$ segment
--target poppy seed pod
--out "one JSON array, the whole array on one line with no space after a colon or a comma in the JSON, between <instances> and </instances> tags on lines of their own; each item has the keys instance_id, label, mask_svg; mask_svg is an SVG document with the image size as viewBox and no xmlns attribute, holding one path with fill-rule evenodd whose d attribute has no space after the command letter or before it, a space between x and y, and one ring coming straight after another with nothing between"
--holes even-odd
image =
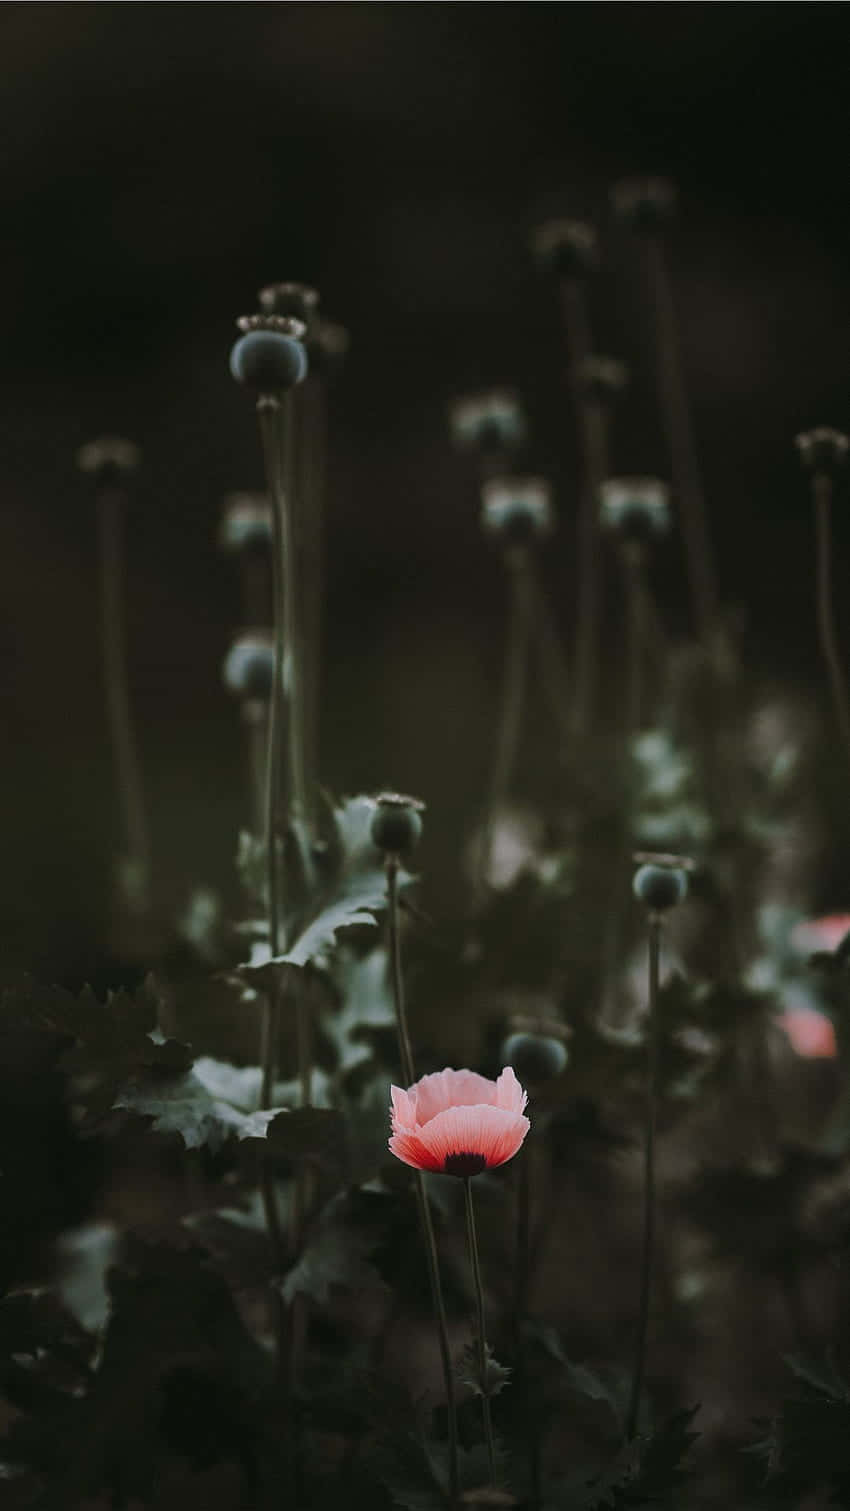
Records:
<instances>
[{"instance_id":1,"label":"poppy seed pod","mask_svg":"<svg viewBox=\"0 0 850 1511\"><path fill-rule=\"evenodd\" d=\"M601 484L599 492L600 524L604 529L618 532L628 536L642 538L665 535L669 530L671 522L669 489L663 481L651 477L608 478Z\"/></svg>"},{"instance_id":2,"label":"poppy seed pod","mask_svg":"<svg viewBox=\"0 0 850 1511\"><path fill-rule=\"evenodd\" d=\"M554 517L551 501L551 491L547 481L539 477L522 478L500 477L487 481L482 488L482 525L486 533L503 542L519 545L547 536L554 529Z\"/></svg>"},{"instance_id":3,"label":"poppy seed pod","mask_svg":"<svg viewBox=\"0 0 850 1511\"><path fill-rule=\"evenodd\" d=\"M812 473L832 476L846 465L850 444L847 435L833 428L822 426L796 435L795 441L802 463L806 470Z\"/></svg>"},{"instance_id":4,"label":"poppy seed pod","mask_svg":"<svg viewBox=\"0 0 850 1511\"><path fill-rule=\"evenodd\" d=\"M376 800L376 811L373 817L370 830L372 843L386 855L404 856L414 850L421 836L422 828L421 813L425 806L420 800L397 793L381 793Z\"/></svg>"},{"instance_id":5,"label":"poppy seed pod","mask_svg":"<svg viewBox=\"0 0 850 1511\"><path fill-rule=\"evenodd\" d=\"M77 454L77 464L81 472L92 477L97 484L114 483L127 476L138 467L140 459L140 449L129 440L117 437L102 437L88 443L80 448Z\"/></svg>"},{"instance_id":6,"label":"poppy seed pod","mask_svg":"<svg viewBox=\"0 0 850 1511\"><path fill-rule=\"evenodd\" d=\"M628 380L628 370L625 364L619 360L603 356L590 355L577 365L575 371L575 379L580 395L585 402L606 405L611 403L626 387Z\"/></svg>"},{"instance_id":7,"label":"poppy seed pod","mask_svg":"<svg viewBox=\"0 0 850 1511\"><path fill-rule=\"evenodd\" d=\"M576 278L585 276L595 269L597 262L597 236L594 226L584 221L563 218L546 221L538 226L533 232L531 242L534 258L541 270L560 278Z\"/></svg>"},{"instance_id":8,"label":"poppy seed pod","mask_svg":"<svg viewBox=\"0 0 850 1511\"><path fill-rule=\"evenodd\" d=\"M218 541L221 549L227 552L239 552L265 548L270 544L272 533L272 519L270 503L267 494L252 492L238 492L226 495L218 535Z\"/></svg>"},{"instance_id":9,"label":"poppy seed pod","mask_svg":"<svg viewBox=\"0 0 850 1511\"><path fill-rule=\"evenodd\" d=\"M304 323L293 318L270 315L241 317L237 324L243 333L231 349L230 366L232 376L239 382L264 394L273 394L287 390L303 380L307 372L307 357L302 341L305 331Z\"/></svg>"},{"instance_id":10,"label":"poppy seed pod","mask_svg":"<svg viewBox=\"0 0 850 1511\"><path fill-rule=\"evenodd\" d=\"M659 229L673 217L677 198L675 185L667 179L649 176L624 179L615 184L610 191L611 204L616 215L634 230L645 232L653 232Z\"/></svg>"},{"instance_id":11,"label":"poppy seed pod","mask_svg":"<svg viewBox=\"0 0 850 1511\"><path fill-rule=\"evenodd\" d=\"M223 675L226 688L240 698L267 702L271 696L274 678L274 652L270 633L262 630L241 631L234 639L224 660Z\"/></svg>"},{"instance_id":12,"label":"poppy seed pod","mask_svg":"<svg viewBox=\"0 0 850 1511\"><path fill-rule=\"evenodd\" d=\"M266 285L258 291L258 301L264 314L295 318L309 327L317 316L319 302L319 293L314 289L298 282L277 282Z\"/></svg>"},{"instance_id":13,"label":"poppy seed pod","mask_svg":"<svg viewBox=\"0 0 850 1511\"><path fill-rule=\"evenodd\" d=\"M568 1050L562 1039L546 1035L525 1032L511 1034L504 1042L501 1056L503 1063L512 1066L520 1080L533 1086L554 1078L564 1070L568 1062Z\"/></svg>"},{"instance_id":14,"label":"poppy seed pod","mask_svg":"<svg viewBox=\"0 0 850 1511\"><path fill-rule=\"evenodd\" d=\"M525 423L517 393L510 390L495 390L455 401L450 412L450 422L453 439L459 448L487 453L516 450L525 438Z\"/></svg>"},{"instance_id":15,"label":"poppy seed pod","mask_svg":"<svg viewBox=\"0 0 850 1511\"><path fill-rule=\"evenodd\" d=\"M680 868L649 863L642 865L635 874L633 881L633 893L654 914L668 911L680 903L686 895L688 886L687 873Z\"/></svg>"}]
</instances>

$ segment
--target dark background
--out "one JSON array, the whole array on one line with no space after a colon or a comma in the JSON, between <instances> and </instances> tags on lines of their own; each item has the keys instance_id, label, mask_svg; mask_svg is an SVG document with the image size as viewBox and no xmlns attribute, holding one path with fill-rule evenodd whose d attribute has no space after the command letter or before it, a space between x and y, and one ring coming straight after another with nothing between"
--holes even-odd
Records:
<instances>
[{"instance_id":1,"label":"dark background","mask_svg":"<svg viewBox=\"0 0 850 1511\"><path fill-rule=\"evenodd\" d=\"M4 330L0 648L2 829L0 948L9 962L67 978L91 973L105 952L114 811L102 705L92 503L73 467L76 447L100 433L127 433L145 452L131 513L130 658L161 897L176 908L196 879L228 885L236 827L244 820L239 719L220 686L220 662L240 610L235 573L214 547L221 495L262 481L253 411L226 371L235 315L252 309L260 282L298 277L319 287L327 313L351 328L351 358L333 396L322 778L339 792L390 784L423 794L431 807L425 864L450 892L460 833L473 821L487 767L499 672L503 593L499 563L479 542L474 485L447 441L446 404L465 388L507 382L521 387L533 425L526 465L553 472L563 527L546 565L566 634L570 628L575 462L554 296L533 271L526 238L536 216L554 211L597 218L604 230L604 267L592 290L599 348L629 360L634 384L615 427L614 469L667 471L630 243L608 220L607 186L628 172L670 173L680 185L681 214L670 240L684 348L725 598L746 608L745 652L751 665L806 686L815 670L810 524L791 439L804 425L847 422L850 221L846 185L847 8L835 5L6 4L0 13ZM672 546L658 583L673 626L685 622L681 562ZM528 735L541 748L550 735L542 720Z\"/></svg>"}]
</instances>

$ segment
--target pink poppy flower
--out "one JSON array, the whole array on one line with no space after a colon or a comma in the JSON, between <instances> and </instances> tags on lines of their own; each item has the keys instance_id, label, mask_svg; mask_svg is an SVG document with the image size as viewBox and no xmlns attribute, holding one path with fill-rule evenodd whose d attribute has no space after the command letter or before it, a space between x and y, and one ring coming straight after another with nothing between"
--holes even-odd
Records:
<instances>
[{"instance_id":1,"label":"pink poppy flower","mask_svg":"<svg viewBox=\"0 0 850 1511\"><path fill-rule=\"evenodd\" d=\"M780 1027L784 1030L795 1053L802 1058L835 1058L837 1054L836 1036L832 1021L824 1014L813 1008L805 1007L786 1008L778 1020Z\"/></svg>"},{"instance_id":2,"label":"pink poppy flower","mask_svg":"<svg viewBox=\"0 0 850 1511\"><path fill-rule=\"evenodd\" d=\"M523 1114L527 1098L511 1067L506 1067L495 1082L467 1069L448 1069L423 1077L407 1090L392 1086L390 1150L396 1157L415 1168L467 1177L507 1162L518 1152L531 1123Z\"/></svg>"},{"instance_id":3,"label":"pink poppy flower","mask_svg":"<svg viewBox=\"0 0 850 1511\"><path fill-rule=\"evenodd\" d=\"M832 952L836 950L850 930L850 913L828 915L818 919L804 920L795 925L791 933L791 941L794 948L805 955L817 952Z\"/></svg>"}]
</instances>

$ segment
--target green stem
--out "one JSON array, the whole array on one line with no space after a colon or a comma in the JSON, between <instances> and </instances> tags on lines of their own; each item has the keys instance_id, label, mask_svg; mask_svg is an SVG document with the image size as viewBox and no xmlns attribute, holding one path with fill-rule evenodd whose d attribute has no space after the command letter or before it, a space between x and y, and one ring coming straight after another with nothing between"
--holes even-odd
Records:
<instances>
[{"instance_id":1,"label":"green stem","mask_svg":"<svg viewBox=\"0 0 850 1511\"><path fill-rule=\"evenodd\" d=\"M646 588L643 578L643 548L639 543L627 542L623 544L622 558L626 584L627 610L627 660L628 668L627 731L630 738L639 734L642 724L643 702L643 672L647 638Z\"/></svg>"},{"instance_id":2,"label":"green stem","mask_svg":"<svg viewBox=\"0 0 850 1511\"><path fill-rule=\"evenodd\" d=\"M415 1169L415 1189L420 1221L425 1241L425 1248L433 1306L437 1323L438 1337L447 1407L449 1450L449 1498L452 1508L457 1503L459 1489L457 1419L455 1392L447 1318L441 1280L435 1232L423 1172ZM398 862L389 857L387 864L388 919L393 994L402 1076L408 1088L415 1083L415 1070L407 1021L401 960L397 879Z\"/></svg>"},{"instance_id":3,"label":"green stem","mask_svg":"<svg viewBox=\"0 0 850 1511\"><path fill-rule=\"evenodd\" d=\"M471 1178L465 1177L464 1184L467 1231L470 1264L476 1301L476 1342L479 1378L482 1395L482 1411L491 1485L495 1488L497 1483L495 1448L490 1409L490 1400L487 1391L487 1350L483 1285L480 1267L471 1183Z\"/></svg>"},{"instance_id":4,"label":"green stem","mask_svg":"<svg viewBox=\"0 0 850 1511\"><path fill-rule=\"evenodd\" d=\"M638 1331L634 1371L627 1420L627 1436L631 1441L636 1435L645 1368L647 1338L655 1238L655 1148L658 1082L659 1042L658 1003L661 917L652 913L649 920L649 962L648 979L649 993L643 1207L643 1232Z\"/></svg>"},{"instance_id":5,"label":"green stem","mask_svg":"<svg viewBox=\"0 0 850 1511\"><path fill-rule=\"evenodd\" d=\"M258 835L264 831L266 799L266 770L268 735L268 705L263 701L252 699L243 704L242 716L247 732L247 753L253 832Z\"/></svg>"},{"instance_id":6,"label":"green stem","mask_svg":"<svg viewBox=\"0 0 850 1511\"><path fill-rule=\"evenodd\" d=\"M416 1078L407 1017L401 957L398 891L398 860L391 855L386 862L387 893L388 901L388 926L392 983L402 1076L406 1086L412 1086Z\"/></svg>"},{"instance_id":7,"label":"green stem","mask_svg":"<svg viewBox=\"0 0 850 1511\"><path fill-rule=\"evenodd\" d=\"M495 831L499 810L507 798L516 762L527 679L529 641L532 618L531 570L528 553L524 550L506 553L506 565L509 571L511 600L500 714L490 788L489 806L480 855L480 881L485 884L492 863Z\"/></svg>"},{"instance_id":8,"label":"green stem","mask_svg":"<svg viewBox=\"0 0 850 1511\"><path fill-rule=\"evenodd\" d=\"M126 658L126 630L124 596L124 555L122 533L122 520L125 499L122 490L106 485L97 493L101 590L101 629L107 712L116 778L123 815L127 858L138 872L139 904L142 913L149 910L150 845L142 789L140 765L130 706Z\"/></svg>"},{"instance_id":9,"label":"green stem","mask_svg":"<svg viewBox=\"0 0 850 1511\"><path fill-rule=\"evenodd\" d=\"M535 1415L528 1394L528 1371L523 1324L527 1318L532 1267L531 1240L533 1146L528 1142L517 1165L515 1281L514 1288L514 1348L516 1360L515 1382L523 1416L529 1471L530 1503L532 1508L539 1507L541 1499L541 1479L540 1446Z\"/></svg>"},{"instance_id":10,"label":"green stem","mask_svg":"<svg viewBox=\"0 0 850 1511\"><path fill-rule=\"evenodd\" d=\"M691 418L682 370L673 298L663 244L656 234L646 237L646 254L655 315L659 390L663 422L666 428L674 487L679 501L687 568L697 630L705 650L715 655L714 635L717 617L717 590L713 556Z\"/></svg>"},{"instance_id":11,"label":"green stem","mask_svg":"<svg viewBox=\"0 0 850 1511\"><path fill-rule=\"evenodd\" d=\"M821 648L827 667L835 716L846 751L850 756L850 708L847 697L846 682L837 640L831 581L831 517L832 481L828 475L818 472L811 481L815 508L817 618Z\"/></svg>"},{"instance_id":12,"label":"green stem","mask_svg":"<svg viewBox=\"0 0 850 1511\"><path fill-rule=\"evenodd\" d=\"M279 444L282 452L284 477L272 504L279 517L282 576L281 580L283 628L286 649L285 676L285 695L287 708L289 800L290 815L303 824L307 823L309 815L308 792L305 763L303 686L298 593L298 566L295 528L298 468L296 411L294 391L287 391L277 409Z\"/></svg>"},{"instance_id":13,"label":"green stem","mask_svg":"<svg viewBox=\"0 0 850 1511\"><path fill-rule=\"evenodd\" d=\"M285 646L280 604L281 584L280 517L274 502L280 491L280 473L274 418L277 401L263 396L258 402L258 413L269 493L272 499L272 561L274 637L273 684L268 713L264 824L266 851L266 880L269 947L272 957L280 953L280 915L278 849L280 826L280 761L283 709L281 693L283 659ZM261 1082L260 1107L265 1110L272 1105L277 1066L280 1011L280 989L275 981L265 995L261 1024ZM275 1180L266 1145L261 1142L259 1160L259 1184L274 1269L281 1276L286 1268L286 1245L280 1218ZM287 1326L286 1309L278 1287L273 1285L272 1294L278 1377L281 1378L287 1353Z\"/></svg>"}]
</instances>

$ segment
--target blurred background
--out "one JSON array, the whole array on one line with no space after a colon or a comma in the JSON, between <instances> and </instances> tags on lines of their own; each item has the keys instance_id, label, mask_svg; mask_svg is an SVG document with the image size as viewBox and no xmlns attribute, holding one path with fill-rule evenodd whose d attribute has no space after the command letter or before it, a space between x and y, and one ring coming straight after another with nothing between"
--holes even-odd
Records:
<instances>
[{"instance_id":1,"label":"blurred background","mask_svg":"<svg viewBox=\"0 0 850 1511\"><path fill-rule=\"evenodd\" d=\"M848 424L850 227L843 176L848 11L836 5L5 4L0 14L3 234L0 263L6 294L0 633L2 844L0 945L5 961L69 983L91 976L106 953L116 816L103 709L93 503L74 465L78 446L102 433L127 434L144 452L128 519L130 671L153 829L155 885L168 906L178 910L197 881L231 889L236 828L247 822L240 721L221 684L221 662L241 612L236 572L214 543L223 494L263 482L252 402L227 373L235 316L254 310L260 283L297 278L317 286L326 312L351 330L351 354L331 396L322 780L338 793L391 785L420 794L430 807L423 861L437 910L455 886L459 836L480 812L498 694L504 613L504 574L480 537L476 483L448 440L447 407L464 390L504 383L521 389L531 425L524 465L554 478L561 529L545 569L568 644L572 621L576 455L555 294L533 268L528 233L539 217L558 212L599 221L604 261L591 293L598 348L628 361L633 382L614 423L614 471L668 473L632 248L606 208L610 182L632 172L669 174L680 186L680 213L669 239L681 334L725 601L742 608L745 657L767 682L781 678L821 695L812 595L811 513L791 442L801 427ZM684 627L686 598L679 546L671 543L659 586L672 628ZM825 907L850 897L850 866L825 877ZM838 599L850 531L837 515ZM542 717L527 736L542 749L553 734Z\"/></svg>"}]
</instances>

